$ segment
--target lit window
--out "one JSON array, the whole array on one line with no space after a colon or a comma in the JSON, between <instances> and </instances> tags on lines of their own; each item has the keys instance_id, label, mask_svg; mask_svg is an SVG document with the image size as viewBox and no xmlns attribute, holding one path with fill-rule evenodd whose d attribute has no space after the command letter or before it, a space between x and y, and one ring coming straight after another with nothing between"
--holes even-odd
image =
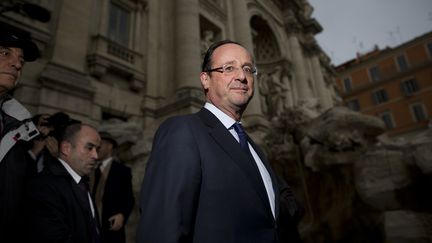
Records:
<instances>
[{"instance_id":1,"label":"lit window","mask_svg":"<svg viewBox=\"0 0 432 243\"><path fill-rule=\"evenodd\" d=\"M404 55L399 55L398 57L397 55L396 61L397 59L397 64L399 68L399 71L403 72L407 70L408 70L408 64L406 59Z\"/></svg>"},{"instance_id":2,"label":"lit window","mask_svg":"<svg viewBox=\"0 0 432 243\"><path fill-rule=\"evenodd\" d=\"M419 88L417 84L416 79L412 78L414 79L411 79L401 82L401 87L404 94L404 95L408 96L412 96L411 95L419 90Z\"/></svg>"},{"instance_id":3,"label":"lit window","mask_svg":"<svg viewBox=\"0 0 432 243\"><path fill-rule=\"evenodd\" d=\"M388 100L388 96L387 92L383 89L379 90L373 92L373 97L375 104L380 104L386 102Z\"/></svg>"},{"instance_id":4,"label":"lit window","mask_svg":"<svg viewBox=\"0 0 432 243\"><path fill-rule=\"evenodd\" d=\"M109 25L108 36L110 40L127 47L129 43L129 20L130 12L124 8L113 2L111 2L110 7Z\"/></svg>"},{"instance_id":5,"label":"lit window","mask_svg":"<svg viewBox=\"0 0 432 243\"><path fill-rule=\"evenodd\" d=\"M420 103L416 103L418 104L412 104L411 106L411 110L413 115L414 121L419 122L419 121L423 121L427 120L427 115L424 108L424 105Z\"/></svg>"},{"instance_id":6,"label":"lit window","mask_svg":"<svg viewBox=\"0 0 432 243\"><path fill-rule=\"evenodd\" d=\"M371 79L373 82L378 81L381 79L380 74L380 72L378 66L376 66L371 68L370 67L369 72Z\"/></svg>"}]
</instances>

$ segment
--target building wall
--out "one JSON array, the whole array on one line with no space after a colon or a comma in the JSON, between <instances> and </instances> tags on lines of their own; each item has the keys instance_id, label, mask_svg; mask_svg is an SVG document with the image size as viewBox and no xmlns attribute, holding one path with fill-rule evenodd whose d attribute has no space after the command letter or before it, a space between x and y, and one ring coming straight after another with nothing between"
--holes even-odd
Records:
<instances>
[{"instance_id":1,"label":"building wall","mask_svg":"<svg viewBox=\"0 0 432 243\"><path fill-rule=\"evenodd\" d=\"M360 112L371 115L379 116L383 113L387 112L391 117L395 127L389 129L387 133L392 136L415 134L418 131L426 129L431 120L432 108L432 56L427 47L428 44L432 46L432 32L423 35L394 48L387 48L383 50L375 50L369 53L363 55L359 55L357 58L340 65L336 69L338 73L337 84L345 104L353 100L357 100L360 107ZM410 94L406 94L402 86L402 82L415 78L418 90ZM372 92L383 89L387 92L388 100L379 104L375 104ZM425 115L425 119L421 121L416 121L411 106L416 104L422 104L423 110ZM372 67L378 67L381 79L377 81L373 81L368 70ZM402 70L398 64L397 57L403 55L405 58L407 66L406 70ZM352 90L347 92L343 79L350 78L352 82Z\"/></svg>"},{"instance_id":2,"label":"building wall","mask_svg":"<svg viewBox=\"0 0 432 243\"><path fill-rule=\"evenodd\" d=\"M306 2L297 0L285 1L264 1L244 0L240 1L182 0L173 1L145 0L119 0L113 1L129 12L129 42L125 45L119 45L112 41L108 35L110 10L110 0L81 0L77 2L45 0L36 2L51 12L51 21L44 23L30 19L13 12L7 12L0 17L0 21L30 33L42 51L42 57L36 62L26 64L24 75L15 94L33 113L50 113L61 110L70 114L75 118L95 124L102 122L104 113L128 119L136 119L142 122L144 128L151 123L157 123L171 115L196 111L202 105L203 97L199 81L201 58L205 45L206 32L213 31L210 42L228 38L240 42L255 52L259 73L255 96L245 115L251 126L275 115L263 112L263 106L272 104L262 104L264 94L259 89L259 82L271 82L261 77L272 75L274 66L280 66L284 72L275 77L276 81L284 80L289 87L283 91L284 107L291 107L310 99L321 105L321 112L335 104L333 87L334 81L329 59L321 50L313 36L321 31L321 27L311 16L313 8Z\"/></svg>"}]
</instances>

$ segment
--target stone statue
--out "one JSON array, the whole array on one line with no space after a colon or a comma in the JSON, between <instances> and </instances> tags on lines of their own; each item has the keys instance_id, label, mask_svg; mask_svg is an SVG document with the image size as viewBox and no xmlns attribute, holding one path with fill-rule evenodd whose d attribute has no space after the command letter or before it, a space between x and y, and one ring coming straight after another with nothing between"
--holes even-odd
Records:
<instances>
[{"instance_id":1,"label":"stone statue","mask_svg":"<svg viewBox=\"0 0 432 243\"><path fill-rule=\"evenodd\" d=\"M273 116L280 115L287 107L287 95L289 88L289 79L283 75L283 69L280 65L276 65L270 73L266 74L262 74L259 81L260 94L263 96L262 99L265 106L263 110L265 114L269 116Z\"/></svg>"},{"instance_id":2,"label":"stone statue","mask_svg":"<svg viewBox=\"0 0 432 243\"><path fill-rule=\"evenodd\" d=\"M207 50L214 41L214 32L211 30L204 30L203 32L203 36L201 40L201 52L202 56L204 56Z\"/></svg>"},{"instance_id":3,"label":"stone statue","mask_svg":"<svg viewBox=\"0 0 432 243\"><path fill-rule=\"evenodd\" d=\"M270 84L271 90L270 94L271 98L271 104L273 108L273 114L271 115L279 115L283 112L286 107L286 93L288 89L287 85L282 82L282 67L278 65L279 66L275 66L271 74L270 75Z\"/></svg>"},{"instance_id":4,"label":"stone statue","mask_svg":"<svg viewBox=\"0 0 432 243\"><path fill-rule=\"evenodd\" d=\"M300 99L297 106L306 116L312 119L315 118L320 115L320 104L316 98L307 98L305 99Z\"/></svg>"},{"instance_id":5,"label":"stone statue","mask_svg":"<svg viewBox=\"0 0 432 243\"><path fill-rule=\"evenodd\" d=\"M267 99L269 99L269 86L268 82L269 78L269 74L265 73L261 73L259 76L258 80L258 84L261 102L261 108L263 112L263 113L268 115L268 104L271 102Z\"/></svg>"}]
</instances>

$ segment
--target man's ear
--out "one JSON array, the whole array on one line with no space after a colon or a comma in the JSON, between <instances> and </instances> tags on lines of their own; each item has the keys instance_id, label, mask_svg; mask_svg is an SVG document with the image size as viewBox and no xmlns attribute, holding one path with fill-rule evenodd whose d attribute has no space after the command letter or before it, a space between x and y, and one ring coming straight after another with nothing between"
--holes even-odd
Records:
<instances>
[{"instance_id":1,"label":"man's ear","mask_svg":"<svg viewBox=\"0 0 432 243\"><path fill-rule=\"evenodd\" d=\"M60 147L60 149L59 154L68 157L70 153L72 148L72 144L70 142L66 141L62 141L59 147Z\"/></svg>"},{"instance_id":2,"label":"man's ear","mask_svg":"<svg viewBox=\"0 0 432 243\"><path fill-rule=\"evenodd\" d=\"M209 81L210 78L207 72L201 72L200 76L200 80L203 88L204 90L208 90L209 86L210 80Z\"/></svg>"}]
</instances>

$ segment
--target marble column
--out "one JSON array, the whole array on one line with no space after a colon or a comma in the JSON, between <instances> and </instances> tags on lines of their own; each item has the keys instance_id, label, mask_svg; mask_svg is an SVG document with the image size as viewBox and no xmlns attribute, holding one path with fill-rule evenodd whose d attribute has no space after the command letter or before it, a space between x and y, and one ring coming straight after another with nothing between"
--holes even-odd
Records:
<instances>
[{"instance_id":1,"label":"marble column","mask_svg":"<svg viewBox=\"0 0 432 243\"><path fill-rule=\"evenodd\" d=\"M174 18L175 24L175 68L176 86L177 92L179 89L200 88L199 76L201 63L200 46L199 14L199 0L177 0L175 3L175 14Z\"/></svg>"},{"instance_id":2,"label":"marble column","mask_svg":"<svg viewBox=\"0 0 432 243\"><path fill-rule=\"evenodd\" d=\"M318 97L322 108L323 108L323 110L329 109L331 105L329 99L329 93L325 86L324 79L322 74L320 62L318 57L316 53L315 53L311 55L312 71L314 79Z\"/></svg>"},{"instance_id":3,"label":"marble column","mask_svg":"<svg viewBox=\"0 0 432 243\"><path fill-rule=\"evenodd\" d=\"M250 18L246 2L245 0L232 0L231 4L232 8L232 20L233 26L234 40L242 44L245 48L251 52L255 49L253 47L252 34L250 24ZM244 117L253 116L263 116L260 102L258 89L259 85L258 83L259 81L257 77L255 77L254 84L255 93L254 97L250 102L244 114Z\"/></svg>"},{"instance_id":4,"label":"marble column","mask_svg":"<svg viewBox=\"0 0 432 243\"><path fill-rule=\"evenodd\" d=\"M106 37L108 32L109 14L110 4L109 6L109 1L98 1L94 4L96 5L95 8L98 8L100 12L99 24L98 33L98 34L102 35Z\"/></svg>"},{"instance_id":5,"label":"marble column","mask_svg":"<svg viewBox=\"0 0 432 243\"><path fill-rule=\"evenodd\" d=\"M142 46L143 44L141 40L142 38L142 26L141 28L142 20L142 16L144 12L144 6L142 2L137 2L137 9L135 15L135 24L133 30L134 31L133 46L135 51L142 52Z\"/></svg>"},{"instance_id":6,"label":"marble column","mask_svg":"<svg viewBox=\"0 0 432 243\"><path fill-rule=\"evenodd\" d=\"M151 106L155 109L156 105L156 101L150 101L153 100L149 97L155 98L160 96L162 92L160 90L160 84L163 82L160 73L161 59L162 53L160 50L161 43L162 41L161 36L164 30L163 26L161 22L162 17L161 16L162 1L156 0L149 0L148 3L148 8L153 10L148 12L147 34L153 38L148 38L147 51L148 58L147 65L147 80L159 80L159 82L147 82L147 94L146 99L149 99L144 103L149 104L154 104Z\"/></svg>"},{"instance_id":7,"label":"marble column","mask_svg":"<svg viewBox=\"0 0 432 243\"><path fill-rule=\"evenodd\" d=\"M232 0L232 11L233 15L232 20L234 32L235 41L241 43L247 50L253 51L253 43L251 33L251 28L249 23L250 18L246 2L245 0Z\"/></svg>"},{"instance_id":8,"label":"marble column","mask_svg":"<svg viewBox=\"0 0 432 243\"><path fill-rule=\"evenodd\" d=\"M293 31L288 38L289 40L289 44L292 54L292 61L294 69L294 81L296 84L297 92L299 99L305 99L312 98L312 94L311 89L308 84L303 53L302 52L302 48L297 37Z\"/></svg>"},{"instance_id":9,"label":"marble column","mask_svg":"<svg viewBox=\"0 0 432 243\"><path fill-rule=\"evenodd\" d=\"M52 62L56 63L82 73L85 73L86 69L86 63L82 60L86 60L90 38L87 37L90 32L90 21L92 21L92 1L88 0L84 0L77 4L72 1L67 1L63 2L61 12L58 21L53 43L55 43L52 56Z\"/></svg>"}]
</instances>

